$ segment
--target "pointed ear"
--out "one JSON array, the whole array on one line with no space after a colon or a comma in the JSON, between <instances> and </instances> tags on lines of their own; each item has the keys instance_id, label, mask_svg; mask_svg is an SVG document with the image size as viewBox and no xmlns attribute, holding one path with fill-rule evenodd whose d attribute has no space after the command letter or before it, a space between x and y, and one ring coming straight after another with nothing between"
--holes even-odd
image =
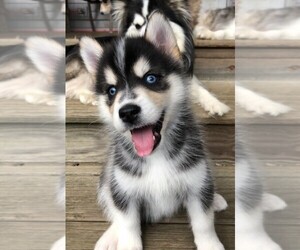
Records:
<instances>
[{"instance_id":1,"label":"pointed ear","mask_svg":"<svg viewBox=\"0 0 300 250\"><path fill-rule=\"evenodd\" d=\"M99 43L95 40L89 37L82 37L80 41L80 53L85 65L90 73L95 76L97 71L99 61L102 55L103 51L103 49Z\"/></svg>"},{"instance_id":2,"label":"pointed ear","mask_svg":"<svg viewBox=\"0 0 300 250\"><path fill-rule=\"evenodd\" d=\"M176 59L180 58L180 53L179 49L177 45L177 41L170 24L166 18L160 13L158 12L154 12L150 17L146 30L145 35L146 40L147 40L153 44L162 51L172 56Z\"/></svg>"},{"instance_id":3,"label":"pointed ear","mask_svg":"<svg viewBox=\"0 0 300 250\"><path fill-rule=\"evenodd\" d=\"M27 55L35 66L42 72L48 75L52 76L56 73L57 67L59 63L65 56L65 48L60 44L54 40L49 39L41 37L30 37L25 42L25 50Z\"/></svg>"}]
</instances>

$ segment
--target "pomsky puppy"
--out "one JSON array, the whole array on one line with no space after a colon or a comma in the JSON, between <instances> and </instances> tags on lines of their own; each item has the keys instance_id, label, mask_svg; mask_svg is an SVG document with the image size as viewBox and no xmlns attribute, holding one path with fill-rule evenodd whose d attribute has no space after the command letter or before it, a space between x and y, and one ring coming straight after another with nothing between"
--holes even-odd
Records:
<instances>
[{"instance_id":1,"label":"pomsky puppy","mask_svg":"<svg viewBox=\"0 0 300 250\"><path fill-rule=\"evenodd\" d=\"M141 222L156 222L165 217L170 217L182 207L186 208L189 215L196 245L199 250L220 250L224 249L216 234L214 226L214 211L218 207L226 206L226 201L214 192L214 186L203 143L201 127L195 119L191 109L189 100L190 84L175 36L167 19L160 12L153 12L149 20L144 37L127 38L120 38L107 47L103 48L95 40L85 37L80 40L81 55L88 71L96 77L100 113L107 125L111 141L109 150L110 154L107 165L101 176L98 196L99 202L112 224L95 245L96 250L120 249L125 250L137 250L142 249L141 229ZM216 200L224 203L216 205Z\"/></svg>"}]
</instances>

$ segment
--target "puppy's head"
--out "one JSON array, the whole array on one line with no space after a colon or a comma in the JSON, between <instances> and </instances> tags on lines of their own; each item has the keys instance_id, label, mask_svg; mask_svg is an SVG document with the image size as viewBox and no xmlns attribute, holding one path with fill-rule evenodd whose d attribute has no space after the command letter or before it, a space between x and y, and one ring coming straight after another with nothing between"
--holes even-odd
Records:
<instances>
[{"instance_id":1,"label":"puppy's head","mask_svg":"<svg viewBox=\"0 0 300 250\"><path fill-rule=\"evenodd\" d=\"M111 0L101 0L100 3L101 3L100 6L100 12L102 15L109 14L111 13L112 9L112 7Z\"/></svg>"},{"instance_id":2,"label":"puppy's head","mask_svg":"<svg viewBox=\"0 0 300 250\"><path fill-rule=\"evenodd\" d=\"M162 132L173 115L176 114L176 110L183 101L186 95L186 87L184 81L183 67L179 50L176 43L176 39L168 22L161 13L155 13L150 19L144 38L127 38L119 39L109 47L103 50L97 42L89 38L83 38L81 41L81 54L87 68L92 74L96 75L97 81L97 91L99 94L101 115L110 126L118 133L122 133L134 144L137 154L142 157L150 155L159 145L163 136Z\"/></svg>"}]
</instances>

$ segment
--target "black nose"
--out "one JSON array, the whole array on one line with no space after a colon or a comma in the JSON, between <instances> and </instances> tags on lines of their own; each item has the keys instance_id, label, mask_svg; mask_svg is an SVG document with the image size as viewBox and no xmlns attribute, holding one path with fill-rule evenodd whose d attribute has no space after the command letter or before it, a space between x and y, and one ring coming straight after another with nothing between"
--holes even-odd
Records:
<instances>
[{"instance_id":1,"label":"black nose","mask_svg":"<svg viewBox=\"0 0 300 250\"><path fill-rule=\"evenodd\" d=\"M104 15L104 12L101 11L100 14L103 15Z\"/></svg>"},{"instance_id":2,"label":"black nose","mask_svg":"<svg viewBox=\"0 0 300 250\"><path fill-rule=\"evenodd\" d=\"M119 110L119 116L122 120L123 122L127 123L131 123L131 124L135 122L140 112L141 112L141 108L139 106L132 104L127 104Z\"/></svg>"}]
</instances>

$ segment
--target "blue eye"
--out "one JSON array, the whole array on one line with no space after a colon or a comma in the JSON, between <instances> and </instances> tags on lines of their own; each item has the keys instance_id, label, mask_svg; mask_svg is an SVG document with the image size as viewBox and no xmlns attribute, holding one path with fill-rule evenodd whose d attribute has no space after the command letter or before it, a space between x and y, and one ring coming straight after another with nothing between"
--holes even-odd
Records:
<instances>
[{"instance_id":1,"label":"blue eye","mask_svg":"<svg viewBox=\"0 0 300 250\"><path fill-rule=\"evenodd\" d=\"M150 74L146 76L146 80L145 78L147 84L153 84L157 82L157 76L153 75L154 74Z\"/></svg>"},{"instance_id":2,"label":"blue eye","mask_svg":"<svg viewBox=\"0 0 300 250\"><path fill-rule=\"evenodd\" d=\"M114 87L110 87L108 90L108 94L111 96L113 96L117 93L117 89Z\"/></svg>"}]
</instances>

